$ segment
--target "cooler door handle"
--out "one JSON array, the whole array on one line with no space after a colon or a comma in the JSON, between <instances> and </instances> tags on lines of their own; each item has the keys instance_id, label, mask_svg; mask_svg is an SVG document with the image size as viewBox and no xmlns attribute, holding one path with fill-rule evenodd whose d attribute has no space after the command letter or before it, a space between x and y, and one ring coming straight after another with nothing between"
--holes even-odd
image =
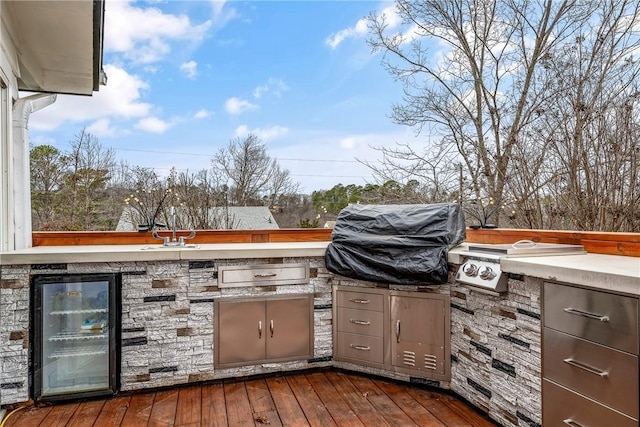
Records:
<instances>
[{"instance_id":1,"label":"cooler door handle","mask_svg":"<svg viewBox=\"0 0 640 427\"><path fill-rule=\"evenodd\" d=\"M396 323L396 337L397 343L400 343L401 324L400 320L397 320Z\"/></svg>"}]
</instances>

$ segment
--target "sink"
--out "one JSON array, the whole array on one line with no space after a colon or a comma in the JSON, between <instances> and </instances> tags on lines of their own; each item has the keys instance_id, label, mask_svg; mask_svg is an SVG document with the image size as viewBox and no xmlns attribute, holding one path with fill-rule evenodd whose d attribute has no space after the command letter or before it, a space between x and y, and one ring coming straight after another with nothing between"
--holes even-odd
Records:
<instances>
[{"instance_id":1,"label":"sink","mask_svg":"<svg viewBox=\"0 0 640 427\"><path fill-rule=\"evenodd\" d=\"M195 244L186 244L182 246L174 245L167 245L169 246L161 245L150 245L144 246L140 249L142 250L147 250L168 249L184 249L195 248L199 248L199 245Z\"/></svg>"}]
</instances>

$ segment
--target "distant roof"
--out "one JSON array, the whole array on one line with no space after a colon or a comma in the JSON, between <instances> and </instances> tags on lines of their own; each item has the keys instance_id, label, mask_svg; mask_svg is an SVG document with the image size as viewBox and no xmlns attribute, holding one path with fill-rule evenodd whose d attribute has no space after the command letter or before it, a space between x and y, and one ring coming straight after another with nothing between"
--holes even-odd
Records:
<instances>
[{"instance_id":1,"label":"distant roof","mask_svg":"<svg viewBox=\"0 0 640 427\"><path fill-rule=\"evenodd\" d=\"M229 229L244 230L271 229L280 229L270 210L264 206L256 207L228 207L226 213L223 207L212 208L209 212L209 218L221 218L228 215ZM137 231L137 224L134 220L131 207L125 207L119 220L116 231ZM222 226L217 229L225 229ZM177 214L180 215L179 209Z\"/></svg>"}]
</instances>

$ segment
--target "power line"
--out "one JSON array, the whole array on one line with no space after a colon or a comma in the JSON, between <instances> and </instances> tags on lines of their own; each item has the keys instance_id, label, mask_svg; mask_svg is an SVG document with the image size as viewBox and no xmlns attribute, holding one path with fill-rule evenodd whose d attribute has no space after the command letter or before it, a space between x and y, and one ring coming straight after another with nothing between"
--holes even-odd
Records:
<instances>
[{"instance_id":1,"label":"power line","mask_svg":"<svg viewBox=\"0 0 640 427\"><path fill-rule=\"evenodd\" d=\"M331 178L362 178L360 179L372 178L369 176L342 175L329 175L307 174L290 174L291 176L296 177L308 177ZM185 168L170 168L156 167L152 167L138 166L144 169L161 170L165 170L169 171L173 169L177 171L188 171L191 169Z\"/></svg>"}]
</instances>

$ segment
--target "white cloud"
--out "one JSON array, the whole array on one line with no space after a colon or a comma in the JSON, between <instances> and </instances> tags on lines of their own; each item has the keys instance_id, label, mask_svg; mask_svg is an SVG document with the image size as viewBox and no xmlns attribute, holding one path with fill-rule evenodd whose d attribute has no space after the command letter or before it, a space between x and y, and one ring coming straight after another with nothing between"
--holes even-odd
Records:
<instances>
[{"instance_id":1,"label":"white cloud","mask_svg":"<svg viewBox=\"0 0 640 427\"><path fill-rule=\"evenodd\" d=\"M368 31L367 20L366 18L360 18L353 27L346 28L338 31L332 34L325 40L325 44L329 46L331 49L335 49L345 40L352 37L357 37L366 35ZM401 19L394 6L388 6L382 10L379 16L384 15L388 30L394 28L401 24Z\"/></svg>"},{"instance_id":2,"label":"white cloud","mask_svg":"<svg viewBox=\"0 0 640 427\"><path fill-rule=\"evenodd\" d=\"M188 16L167 14L154 7L138 7L128 0L108 2L105 11L105 52L112 52L121 53L132 62L145 64L157 62L171 52L171 43L177 40L195 43L202 41L212 25L212 21L208 20L199 25L193 24Z\"/></svg>"},{"instance_id":3,"label":"white cloud","mask_svg":"<svg viewBox=\"0 0 640 427\"><path fill-rule=\"evenodd\" d=\"M152 105L141 101L142 93L148 88L148 84L138 76L129 73L124 69L111 64L106 64L104 68L108 78L108 84L101 87L99 92L94 93L93 97L86 97L67 95L58 95L57 100L54 104L35 113L30 120L30 125L33 129L42 130L53 130L67 122L74 123L100 119L108 117L125 118L136 118L148 115Z\"/></svg>"},{"instance_id":4,"label":"white cloud","mask_svg":"<svg viewBox=\"0 0 640 427\"><path fill-rule=\"evenodd\" d=\"M93 123L87 127L87 131L93 135L99 137L109 136L113 136L117 134L117 130L111 126L111 121L107 118L101 118Z\"/></svg>"},{"instance_id":5,"label":"white cloud","mask_svg":"<svg viewBox=\"0 0 640 427\"><path fill-rule=\"evenodd\" d=\"M198 65L196 61L191 60L180 65L180 71L184 73L186 77L191 79L195 78L198 73L197 67Z\"/></svg>"},{"instance_id":6,"label":"white cloud","mask_svg":"<svg viewBox=\"0 0 640 427\"><path fill-rule=\"evenodd\" d=\"M141 119L136 125L136 128L147 132L152 133L162 134L171 127L171 124L153 116L152 116Z\"/></svg>"},{"instance_id":7,"label":"white cloud","mask_svg":"<svg viewBox=\"0 0 640 427\"><path fill-rule=\"evenodd\" d=\"M213 113L205 109L201 109L194 114L194 118L197 119L202 119L210 117Z\"/></svg>"},{"instance_id":8,"label":"white cloud","mask_svg":"<svg viewBox=\"0 0 640 427\"><path fill-rule=\"evenodd\" d=\"M264 141L268 141L276 139L285 135L289 132L288 128L280 126L274 126L266 128L257 128L251 129L246 125L242 125L235 129L235 137L246 137L247 135L252 134L256 136L260 139Z\"/></svg>"},{"instance_id":9,"label":"white cloud","mask_svg":"<svg viewBox=\"0 0 640 427\"><path fill-rule=\"evenodd\" d=\"M243 112L253 110L258 108L258 106L249 102L250 101L242 100L236 97L228 98L225 104L225 109L229 114L236 115L243 113Z\"/></svg>"},{"instance_id":10,"label":"white cloud","mask_svg":"<svg viewBox=\"0 0 640 427\"><path fill-rule=\"evenodd\" d=\"M261 98L265 94L270 93L277 97L281 97L283 93L289 90L289 88L282 79L269 78L264 85L258 86L254 89L253 94L254 98L257 99Z\"/></svg>"}]
</instances>

